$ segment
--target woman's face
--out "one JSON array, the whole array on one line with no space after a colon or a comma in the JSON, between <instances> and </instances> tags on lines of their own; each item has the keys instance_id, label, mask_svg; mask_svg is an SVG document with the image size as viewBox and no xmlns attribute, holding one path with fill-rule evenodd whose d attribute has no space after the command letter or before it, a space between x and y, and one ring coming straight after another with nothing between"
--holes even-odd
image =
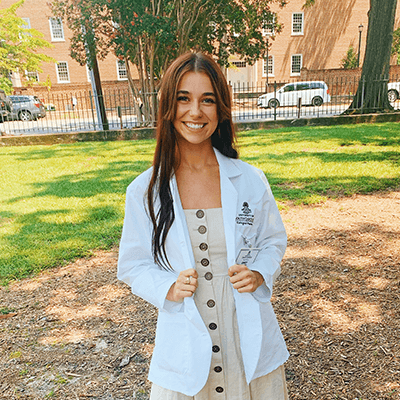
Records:
<instances>
[{"instance_id":1,"label":"woman's face","mask_svg":"<svg viewBox=\"0 0 400 400\"><path fill-rule=\"evenodd\" d=\"M173 124L175 129L179 135L178 140L182 139L192 144L200 144L210 140L211 136L217 128L218 122L216 96L213 87L209 78L205 73L187 72L181 79L178 86L177 97L177 109Z\"/></svg>"}]
</instances>

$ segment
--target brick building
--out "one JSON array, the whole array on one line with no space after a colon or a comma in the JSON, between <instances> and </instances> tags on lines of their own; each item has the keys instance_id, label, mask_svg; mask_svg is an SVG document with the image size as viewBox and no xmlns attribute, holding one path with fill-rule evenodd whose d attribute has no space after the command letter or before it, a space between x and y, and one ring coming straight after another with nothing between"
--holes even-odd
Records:
<instances>
[{"instance_id":1,"label":"brick building","mask_svg":"<svg viewBox=\"0 0 400 400\"><path fill-rule=\"evenodd\" d=\"M30 74L41 83L45 82L50 79L52 93L81 90L86 90L91 88L89 72L86 66L80 66L75 60L70 57L70 42L71 32L61 20L54 18L48 5L48 0L25 0L25 3L17 11L18 16L24 19L27 27L35 29L44 34L44 39L51 43L53 47L49 49L44 49L40 51L55 59L58 63L46 63L42 64L43 72ZM110 53L105 60L99 62L100 77L104 83L105 87L118 88L127 88L126 69L124 63L119 62L117 58ZM14 74L12 78L16 94L33 90L26 87L23 83L24 77L20 74ZM16 2L16 0L1 0L1 8L6 8ZM35 87L35 92L41 92L48 91L46 87ZM134 80L138 77L134 75Z\"/></svg>"},{"instance_id":2,"label":"brick building","mask_svg":"<svg viewBox=\"0 0 400 400\"><path fill-rule=\"evenodd\" d=\"M303 9L304 0L290 0L284 8L273 8L278 14L279 23L283 25L282 32L274 37L273 31L267 31L271 45L268 56L269 60L267 67L266 59L257 61L252 67L237 59L232 58L233 67L228 69L227 77L232 83L241 82L253 82L264 86L267 79L267 69L269 82L276 81L288 82L306 76L303 69L311 71L338 69L342 67L341 62L351 45L358 53L359 41L361 36L360 67L362 65L366 42L368 23L367 13L370 5L370 0L317 0L314 6L307 9ZM397 9L395 28L400 25L400 2ZM362 24L362 31L360 36L359 28ZM393 65L397 62L393 60Z\"/></svg>"},{"instance_id":3,"label":"brick building","mask_svg":"<svg viewBox=\"0 0 400 400\"><path fill-rule=\"evenodd\" d=\"M361 37L360 65L362 65L367 35L369 0L317 0L313 7L303 10L304 0L290 0L284 8L275 8L279 21L283 26L282 32L275 36L273 31L266 31L271 45L267 64L266 60L259 60L252 67L237 58L232 58L232 68L227 69L227 79L233 83L240 82L250 82L265 86L268 71L268 82L276 81L284 82L312 75L307 71L340 69L341 61L351 45L357 52ZM18 15L25 20L27 25L43 33L46 40L53 44L53 48L42 50L58 62L41 65L44 72L32 75L40 82L44 82L50 78L52 93L90 89L91 85L87 68L81 66L71 58L69 49L71 33L62 21L54 18L46 0L25 0L24 5L18 9ZM110 53L105 60L99 62L100 74L104 88L118 89L127 87L125 64L119 62L115 56ZM22 77L17 74L13 77L15 91L20 93L33 90L24 86ZM9 7L16 0L2 0L1 8ZM400 25L400 4L399 2L396 19L396 27ZM35 87L35 92L44 93L48 90L44 87ZM361 24L363 28L360 36L359 29ZM136 70L132 68L134 75Z\"/></svg>"}]
</instances>

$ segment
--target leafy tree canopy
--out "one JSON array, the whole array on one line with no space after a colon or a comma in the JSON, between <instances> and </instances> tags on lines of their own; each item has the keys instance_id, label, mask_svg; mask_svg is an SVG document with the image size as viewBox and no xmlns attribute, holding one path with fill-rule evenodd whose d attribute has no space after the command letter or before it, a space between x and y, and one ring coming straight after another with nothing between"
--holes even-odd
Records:
<instances>
[{"instance_id":1,"label":"leafy tree canopy","mask_svg":"<svg viewBox=\"0 0 400 400\"><path fill-rule=\"evenodd\" d=\"M19 0L8 8L0 10L0 88L9 94L13 88L9 78L10 72L19 72L24 74L25 71L32 72L42 72L41 65L44 62L56 62L53 58L38 52L40 49L53 47L50 43L43 39L43 34L36 30L27 28L24 20L18 17L16 13L17 9L23 5L24 0Z\"/></svg>"},{"instance_id":2,"label":"leafy tree canopy","mask_svg":"<svg viewBox=\"0 0 400 400\"><path fill-rule=\"evenodd\" d=\"M137 98L141 98L146 120L155 120L157 101L154 93L159 79L171 61L179 55L190 50L200 50L213 55L221 66L229 66L229 56L235 54L250 64L263 57L267 50L268 42L262 30L268 28L277 33L281 30L276 14L271 11L271 5L276 4L283 7L287 0L243 0L239 2L231 0L54 0L51 6L54 15L63 19L74 33L71 42L71 56L81 64L91 65L94 53L101 60L111 51L126 64L131 88ZM129 72L129 62L135 64L139 72L140 90L134 85ZM152 93L150 100L142 94Z\"/></svg>"}]
</instances>

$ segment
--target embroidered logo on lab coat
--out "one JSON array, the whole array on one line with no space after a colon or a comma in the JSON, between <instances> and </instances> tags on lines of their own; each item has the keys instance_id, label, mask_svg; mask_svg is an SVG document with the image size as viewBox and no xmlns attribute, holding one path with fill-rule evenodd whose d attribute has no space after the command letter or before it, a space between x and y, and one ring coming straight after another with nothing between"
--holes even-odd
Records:
<instances>
[{"instance_id":1,"label":"embroidered logo on lab coat","mask_svg":"<svg viewBox=\"0 0 400 400\"><path fill-rule=\"evenodd\" d=\"M240 225L253 225L254 221L254 215L248 203L244 201L242 207L241 211L236 218L236 223Z\"/></svg>"}]
</instances>

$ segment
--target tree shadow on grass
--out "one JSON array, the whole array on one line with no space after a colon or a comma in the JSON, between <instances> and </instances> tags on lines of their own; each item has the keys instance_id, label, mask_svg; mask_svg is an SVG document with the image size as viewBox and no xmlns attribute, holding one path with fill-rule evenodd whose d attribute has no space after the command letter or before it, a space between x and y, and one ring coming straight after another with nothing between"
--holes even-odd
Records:
<instances>
[{"instance_id":1,"label":"tree shadow on grass","mask_svg":"<svg viewBox=\"0 0 400 400\"><path fill-rule=\"evenodd\" d=\"M71 144L64 144L48 146L33 146L27 151L25 147L22 151L17 151L7 152L7 156L15 157L20 161L38 160L42 159L76 157L78 156L93 157L99 156L103 151L106 152L117 148L120 156L136 154L147 155L153 156L155 140L142 140L140 141L96 142L83 142Z\"/></svg>"},{"instance_id":2,"label":"tree shadow on grass","mask_svg":"<svg viewBox=\"0 0 400 400\"><path fill-rule=\"evenodd\" d=\"M19 279L44 269L62 265L76 258L88 256L95 249L108 249L117 244L121 235L124 213L124 195L127 187L134 178L149 167L151 163L144 161L128 162L119 161L108 163L104 168L77 174L64 175L45 182L34 183L34 195L11 198L8 204L26 201L31 210L36 205L38 210L12 216L13 223L18 229L2 235L2 245L4 250L0 256L0 280L4 282L14 278ZM49 203L49 198L53 204L42 206Z\"/></svg>"},{"instance_id":3,"label":"tree shadow on grass","mask_svg":"<svg viewBox=\"0 0 400 400\"><path fill-rule=\"evenodd\" d=\"M243 156L242 160L258 165L264 172L278 201L294 200L308 204L313 196L325 196L336 197L346 195L369 193L400 186L400 174L397 170L400 166L400 152L391 151L375 152L368 151L353 153L346 153L315 151L305 149L304 151L279 154L262 153L256 156ZM277 173L268 169L271 162L282 167ZM375 171L381 169L380 176L372 176L373 170L370 165L376 164ZM291 169L296 168L297 177ZM288 167L291 171L286 174Z\"/></svg>"},{"instance_id":4,"label":"tree shadow on grass","mask_svg":"<svg viewBox=\"0 0 400 400\"><path fill-rule=\"evenodd\" d=\"M258 130L246 132L240 132L238 137L243 137L246 141L246 145L253 146L261 146L285 143L308 142L334 141L337 145L344 146L356 145L395 146L400 146L400 123L394 123L389 125L371 124L349 125L351 126L319 127L310 127L300 130L296 127L291 128L264 130ZM254 137L254 141L248 140Z\"/></svg>"},{"instance_id":5,"label":"tree shadow on grass","mask_svg":"<svg viewBox=\"0 0 400 400\"><path fill-rule=\"evenodd\" d=\"M392 372L399 370L400 315L399 311L400 251L393 253L392 248L384 249L387 243L399 237L399 229L387 229L377 224L362 223L347 229L337 229L323 228L314 230L307 238L292 235L289 239L288 251L282 266L282 274L277 283L273 302L287 343L292 356L286 365L289 382L289 391L295 399L307 398L326 399L326 393L342 398L357 398L392 399L391 395L400 391L398 376ZM302 397L306 393L313 397Z\"/></svg>"},{"instance_id":6,"label":"tree shadow on grass","mask_svg":"<svg viewBox=\"0 0 400 400\"><path fill-rule=\"evenodd\" d=\"M35 197L54 196L60 198L65 198L72 197L83 198L92 197L101 194L121 194L125 193L127 186L141 173L150 167L151 163L146 161L137 161L133 162L127 161L115 161L107 164L102 168L74 174L66 174L48 181L35 183L32 184L35 192ZM18 197L12 198L7 203L12 203L31 198L33 196L22 196Z\"/></svg>"},{"instance_id":7,"label":"tree shadow on grass","mask_svg":"<svg viewBox=\"0 0 400 400\"><path fill-rule=\"evenodd\" d=\"M42 270L66 264L70 260L91 255L94 249L108 249L117 244L121 233L123 217L123 207L104 205L86 209L79 215L79 219L72 222L64 222L73 214L75 210L64 209L40 211L28 213L15 218L14 222L20 226L17 232L3 235L2 241L3 248L8 249L0 254L0 280L7 282L10 279L20 279Z\"/></svg>"}]
</instances>

